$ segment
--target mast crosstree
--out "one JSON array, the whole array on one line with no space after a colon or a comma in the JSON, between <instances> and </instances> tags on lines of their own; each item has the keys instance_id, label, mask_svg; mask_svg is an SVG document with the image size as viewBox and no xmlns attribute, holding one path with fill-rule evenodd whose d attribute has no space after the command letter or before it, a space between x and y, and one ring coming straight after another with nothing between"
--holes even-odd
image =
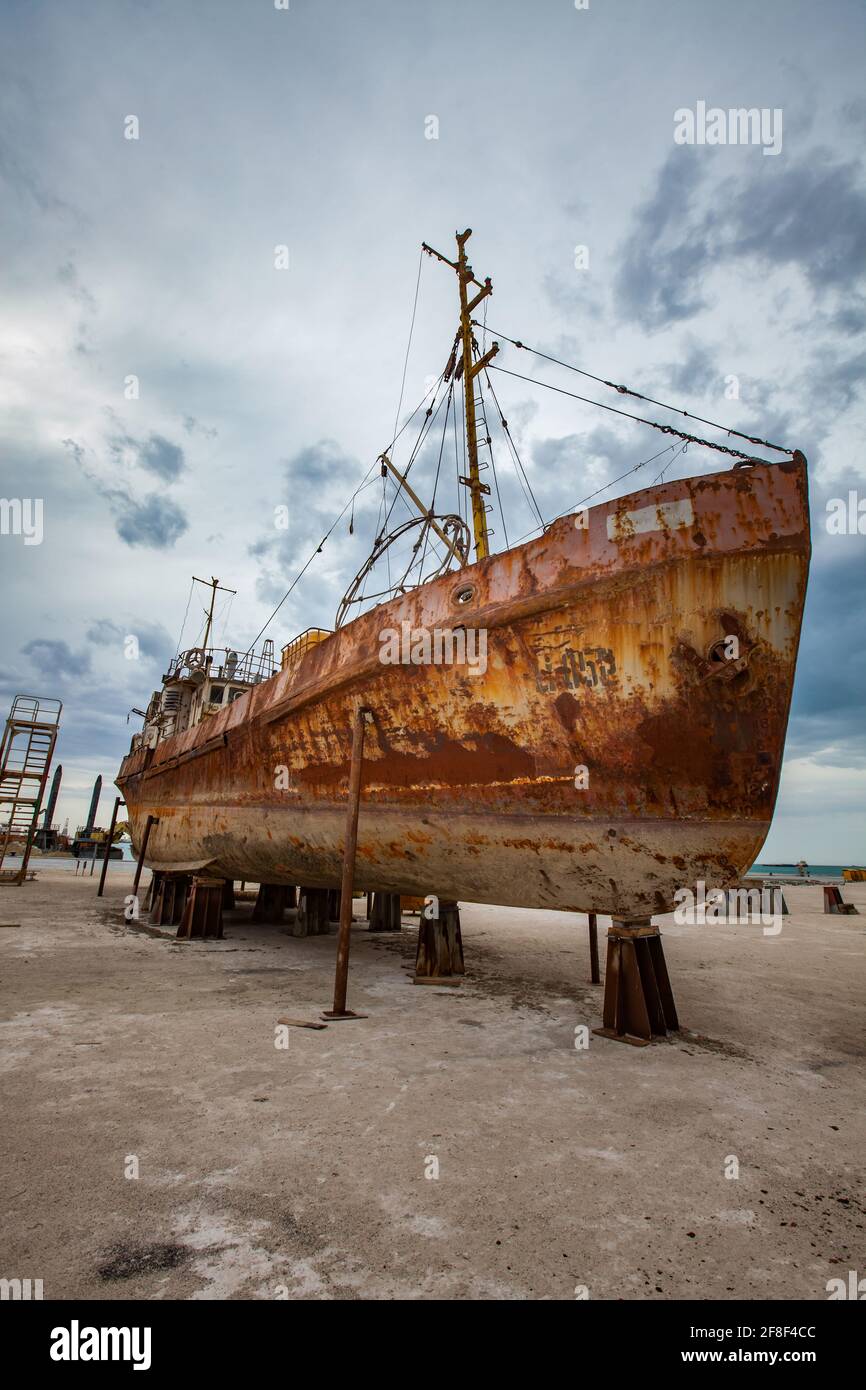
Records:
<instances>
[{"instance_id":1,"label":"mast crosstree","mask_svg":"<svg viewBox=\"0 0 866 1390\"><path fill-rule=\"evenodd\" d=\"M209 581L193 576L193 581L202 584L212 589L209 607L206 611L206 626L202 645L206 650L209 645L213 624L215 602L217 590L235 595L237 591L221 586L218 579L214 577Z\"/></svg>"}]
</instances>

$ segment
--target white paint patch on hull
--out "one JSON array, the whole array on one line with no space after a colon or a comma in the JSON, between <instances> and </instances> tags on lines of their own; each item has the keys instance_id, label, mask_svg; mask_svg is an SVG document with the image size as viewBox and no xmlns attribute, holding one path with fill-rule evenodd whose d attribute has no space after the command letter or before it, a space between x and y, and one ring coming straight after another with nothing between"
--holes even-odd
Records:
<instances>
[{"instance_id":1,"label":"white paint patch on hull","mask_svg":"<svg viewBox=\"0 0 866 1390\"><path fill-rule=\"evenodd\" d=\"M608 540L618 541L640 534L692 525L694 521L694 513L691 498L684 498L676 501L665 502L636 509L608 514L606 520Z\"/></svg>"}]
</instances>

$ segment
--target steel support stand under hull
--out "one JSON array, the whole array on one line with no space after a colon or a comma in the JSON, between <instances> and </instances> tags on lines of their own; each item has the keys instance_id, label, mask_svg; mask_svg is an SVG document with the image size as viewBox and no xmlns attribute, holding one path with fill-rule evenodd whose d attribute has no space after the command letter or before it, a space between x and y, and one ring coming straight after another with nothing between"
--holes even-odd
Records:
<instances>
[{"instance_id":1,"label":"steel support stand under hull","mask_svg":"<svg viewBox=\"0 0 866 1390\"><path fill-rule=\"evenodd\" d=\"M422 912L420 918L414 984L460 984L465 973L463 949L458 903L440 900L437 917L426 918Z\"/></svg>"},{"instance_id":2,"label":"steel support stand under hull","mask_svg":"<svg viewBox=\"0 0 866 1390\"><path fill-rule=\"evenodd\" d=\"M224 888L224 880L193 875L192 886L185 904L182 918L177 931L177 939L223 939L222 910Z\"/></svg>"},{"instance_id":3,"label":"steel support stand under hull","mask_svg":"<svg viewBox=\"0 0 866 1390\"><path fill-rule=\"evenodd\" d=\"M663 1037L680 1029L668 974L659 929L651 924L637 925L614 921L608 933L608 941L602 1028L593 1030L597 1035L639 1046L648 1045L654 1037Z\"/></svg>"}]
</instances>

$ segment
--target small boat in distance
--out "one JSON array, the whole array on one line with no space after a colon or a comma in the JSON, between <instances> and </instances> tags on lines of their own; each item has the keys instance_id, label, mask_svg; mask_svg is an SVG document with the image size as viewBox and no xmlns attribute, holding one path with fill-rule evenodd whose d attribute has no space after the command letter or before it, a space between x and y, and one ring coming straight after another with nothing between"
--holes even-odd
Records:
<instances>
[{"instance_id":1,"label":"small boat in distance","mask_svg":"<svg viewBox=\"0 0 866 1390\"><path fill-rule=\"evenodd\" d=\"M340 884L353 712L359 703L373 713L366 744L355 876L358 889L518 906L602 912L628 921L671 910L676 891L700 881L715 889L736 885L757 856L769 828L778 788L810 557L806 461L797 450L774 462L662 425L663 432L734 457L728 470L665 482L559 516L524 543L491 554L481 451L488 440L482 391L499 344L482 353L471 315L493 287L474 279L464 232L453 261L423 247L457 272L461 325L421 427L431 429L437 398L463 407L466 513L439 514L421 500L388 449L378 461L382 474L417 514L389 533L383 529L340 606L334 630L310 629L285 647L277 670L271 643L244 653L210 647L216 578L204 641L173 659L117 774L137 852L148 817L155 817L145 862L155 871L334 889ZM408 568L361 612L374 564L414 535Z\"/></svg>"}]
</instances>

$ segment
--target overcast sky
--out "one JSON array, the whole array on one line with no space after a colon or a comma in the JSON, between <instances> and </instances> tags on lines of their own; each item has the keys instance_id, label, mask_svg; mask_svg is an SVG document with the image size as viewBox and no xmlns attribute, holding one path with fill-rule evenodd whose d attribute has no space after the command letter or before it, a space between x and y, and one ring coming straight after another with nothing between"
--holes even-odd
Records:
<instances>
[{"instance_id":1,"label":"overcast sky","mask_svg":"<svg viewBox=\"0 0 866 1390\"><path fill-rule=\"evenodd\" d=\"M866 491L862 384L866 359L866 182L864 178L866 9L861 0L591 0L586 10L567 0L291 0L287 11L266 0L3 1L0 70L0 233L3 496L44 499L44 542L2 535L2 705L19 691L63 696L61 820L82 821L96 772L106 779L101 821L108 819L112 780L134 727L126 711L147 701L177 644L193 574L216 575L238 592L216 635L239 647L251 640L393 432L422 239L452 255L455 228L473 227L470 255L477 277L492 276L491 326L597 373L808 454L815 550L782 789L764 861L865 862L866 801L864 536L826 533L826 499ZM545 516L566 510L664 445L652 432L501 374L493 382ZM351 537L342 523L269 630L278 647L306 625L332 626L338 598L371 544L379 491L361 494ZM454 274L424 258L403 405L414 405L444 365L456 327ZM677 145L674 112L697 105L781 110L781 152L765 155L760 145ZM502 450L502 478L511 543L533 524ZM716 470L723 458L691 447L666 476ZM501 366L533 375L528 355L502 345ZM576 378L546 364L539 377L588 394ZM603 498L652 483L651 464ZM124 657L126 635L139 637L139 660ZM278 505L288 505L288 530L273 525ZM185 635L191 642L200 612L193 602ZM275 268L275 246L287 247L288 269Z\"/></svg>"}]
</instances>

